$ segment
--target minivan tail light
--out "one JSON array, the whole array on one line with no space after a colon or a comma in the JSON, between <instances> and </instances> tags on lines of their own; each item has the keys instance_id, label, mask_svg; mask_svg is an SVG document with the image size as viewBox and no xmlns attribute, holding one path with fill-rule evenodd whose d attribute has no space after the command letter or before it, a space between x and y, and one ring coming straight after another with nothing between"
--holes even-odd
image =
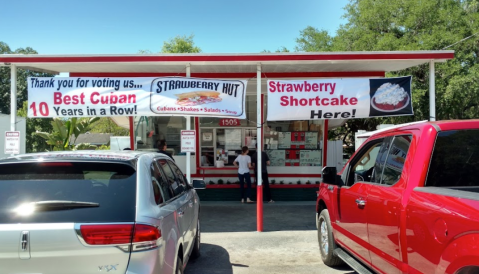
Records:
<instances>
[{"instance_id":1,"label":"minivan tail light","mask_svg":"<svg viewBox=\"0 0 479 274\"><path fill-rule=\"evenodd\" d=\"M134 233L133 242L134 243L149 241L155 241L161 237L161 233L159 229L153 226L141 224L136 224Z\"/></svg>"},{"instance_id":2,"label":"minivan tail light","mask_svg":"<svg viewBox=\"0 0 479 274\"><path fill-rule=\"evenodd\" d=\"M99 224L97 225L81 225L80 228L81 235L86 244L91 245L115 245L134 244L148 242L151 247L152 242L156 242L161 236L161 232L157 227L149 225L143 224Z\"/></svg>"},{"instance_id":3,"label":"minivan tail light","mask_svg":"<svg viewBox=\"0 0 479 274\"><path fill-rule=\"evenodd\" d=\"M134 224L112 224L110 225L81 225L80 230L83 238L86 243L90 245L101 245L124 244L130 244L132 237Z\"/></svg>"}]
</instances>

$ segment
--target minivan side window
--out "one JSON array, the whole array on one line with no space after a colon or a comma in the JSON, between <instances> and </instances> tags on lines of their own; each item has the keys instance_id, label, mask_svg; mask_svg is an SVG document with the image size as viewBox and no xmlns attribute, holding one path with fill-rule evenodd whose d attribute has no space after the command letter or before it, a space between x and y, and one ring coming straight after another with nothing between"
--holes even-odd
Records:
<instances>
[{"instance_id":1,"label":"minivan side window","mask_svg":"<svg viewBox=\"0 0 479 274\"><path fill-rule=\"evenodd\" d=\"M479 173L479 130L474 129L472 130L461 130L443 131L438 133L428 172L427 179L425 185L427 187L446 187L461 190L479 192L479 181L477 177Z\"/></svg>"},{"instance_id":2,"label":"minivan side window","mask_svg":"<svg viewBox=\"0 0 479 274\"><path fill-rule=\"evenodd\" d=\"M179 168L176 165L176 164L169 160L167 160L171 168L176 175L177 178L180 182L185 188L186 190L187 186L187 182L186 178Z\"/></svg>"},{"instance_id":3,"label":"minivan side window","mask_svg":"<svg viewBox=\"0 0 479 274\"><path fill-rule=\"evenodd\" d=\"M157 162L163 171L165 175L169 185L173 192L176 197L182 193L183 193L184 189L181 185L176 178L175 174L168 164L167 160L163 159L159 159Z\"/></svg>"},{"instance_id":4,"label":"minivan side window","mask_svg":"<svg viewBox=\"0 0 479 274\"><path fill-rule=\"evenodd\" d=\"M163 171L158 165L156 161L155 163L155 168L158 172L161 178L161 181L159 181L160 189L165 201L168 201L174 197L174 194L166 178L166 176Z\"/></svg>"},{"instance_id":5,"label":"minivan side window","mask_svg":"<svg viewBox=\"0 0 479 274\"><path fill-rule=\"evenodd\" d=\"M161 175L158 170L154 163L153 162L150 166L150 170L151 176L152 185L154 196L155 201L157 205L162 204L164 201L160 189L160 183L158 183L162 180Z\"/></svg>"},{"instance_id":6,"label":"minivan side window","mask_svg":"<svg viewBox=\"0 0 479 274\"><path fill-rule=\"evenodd\" d=\"M383 155L387 155L387 159L384 163L384 168L382 172L381 179L381 184L389 185L393 185L399 181L410 145L411 144L412 136L408 135L402 136L395 136L388 151Z\"/></svg>"}]
</instances>

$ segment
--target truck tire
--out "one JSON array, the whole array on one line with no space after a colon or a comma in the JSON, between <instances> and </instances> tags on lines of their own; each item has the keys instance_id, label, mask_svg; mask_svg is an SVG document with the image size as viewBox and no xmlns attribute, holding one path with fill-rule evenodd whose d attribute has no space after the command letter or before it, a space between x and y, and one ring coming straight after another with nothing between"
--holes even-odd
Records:
<instances>
[{"instance_id":1,"label":"truck tire","mask_svg":"<svg viewBox=\"0 0 479 274\"><path fill-rule=\"evenodd\" d=\"M318 221L318 242L322 260L325 265L330 266L337 266L345 263L338 257L333 252L336 247L336 245L333 237L331 224L328 209L323 209L320 214Z\"/></svg>"}]
</instances>

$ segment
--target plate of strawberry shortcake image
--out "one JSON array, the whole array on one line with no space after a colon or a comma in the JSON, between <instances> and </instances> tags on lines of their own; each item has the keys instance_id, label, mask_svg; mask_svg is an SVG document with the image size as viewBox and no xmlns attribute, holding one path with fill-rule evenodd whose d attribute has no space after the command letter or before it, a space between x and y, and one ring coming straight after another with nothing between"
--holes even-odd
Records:
<instances>
[{"instance_id":1,"label":"plate of strawberry shortcake image","mask_svg":"<svg viewBox=\"0 0 479 274\"><path fill-rule=\"evenodd\" d=\"M379 111L384 112L393 112L401 110L408 106L410 99L409 95L400 85L396 84L388 83L383 83L377 90L373 96L371 100L371 104L373 108Z\"/></svg>"}]
</instances>

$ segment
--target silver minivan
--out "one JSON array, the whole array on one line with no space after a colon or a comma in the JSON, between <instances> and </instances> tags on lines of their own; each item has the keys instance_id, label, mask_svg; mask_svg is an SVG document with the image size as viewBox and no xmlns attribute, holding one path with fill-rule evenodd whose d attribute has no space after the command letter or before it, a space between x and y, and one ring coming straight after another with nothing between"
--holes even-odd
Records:
<instances>
[{"instance_id":1,"label":"silver minivan","mask_svg":"<svg viewBox=\"0 0 479 274\"><path fill-rule=\"evenodd\" d=\"M71 151L20 155L0 160L0 273L40 273L44 274L95 273L126 273L133 274L168 273L182 273L189 259L200 255L200 225L199 218L200 202L196 191L173 161L167 156L159 153L128 151L121 152L101 151ZM194 180L193 184L199 188L204 188L204 181Z\"/></svg>"}]
</instances>

